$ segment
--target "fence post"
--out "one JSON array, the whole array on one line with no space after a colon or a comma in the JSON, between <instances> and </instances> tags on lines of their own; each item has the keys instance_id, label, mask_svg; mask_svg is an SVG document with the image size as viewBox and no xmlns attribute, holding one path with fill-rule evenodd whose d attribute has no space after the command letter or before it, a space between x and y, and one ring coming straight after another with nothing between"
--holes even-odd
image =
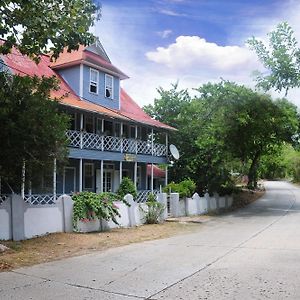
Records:
<instances>
[{"instance_id":1,"label":"fence post","mask_svg":"<svg viewBox=\"0 0 300 300\"><path fill-rule=\"evenodd\" d=\"M179 215L179 193L171 193L170 196L170 213L172 217L178 217Z\"/></svg>"},{"instance_id":2,"label":"fence post","mask_svg":"<svg viewBox=\"0 0 300 300\"><path fill-rule=\"evenodd\" d=\"M162 220L163 220L167 219L168 215L167 208L167 194L165 193L159 193L157 196L157 201L162 204L164 205L164 210L161 216Z\"/></svg>"},{"instance_id":3,"label":"fence post","mask_svg":"<svg viewBox=\"0 0 300 300\"><path fill-rule=\"evenodd\" d=\"M73 207L74 203L72 199L69 195L63 195L59 197L58 201L60 201L62 202L63 214L63 228L64 232L73 232Z\"/></svg>"},{"instance_id":4,"label":"fence post","mask_svg":"<svg viewBox=\"0 0 300 300\"><path fill-rule=\"evenodd\" d=\"M133 199L133 196L131 194L127 194L124 198L130 205L128 208L128 213L129 223L130 227L133 227L137 225L136 219L135 216L136 203Z\"/></svg>"},{"instance_id":5,"label":"fence post","mask_svg":"<svg viewBox=\"0 0 300 300\"><path fill-rule=\"evenodd\" d=\"M11 208L12 210L12 239L15 241L25 240L24 218L25 208L25 203L23 199L20 195L14 194L12 194Z\"/></svg>"}]
</instances>

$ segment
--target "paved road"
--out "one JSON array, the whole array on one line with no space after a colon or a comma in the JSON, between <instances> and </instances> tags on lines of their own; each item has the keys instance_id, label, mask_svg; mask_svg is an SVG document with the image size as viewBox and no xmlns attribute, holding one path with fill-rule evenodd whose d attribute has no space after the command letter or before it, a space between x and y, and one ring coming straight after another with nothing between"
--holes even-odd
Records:
<instances>
[{"instance_id":1,"label":"paved road","mask_svg":"<svg viewBox=\"0 0 300 300\"><path fill-rule=\"evenodd\" d=\"M242 210L220 217L199 226L199 230L195 233L154 241L131 245L98 253L20 269L6 273L0 273L0 299L99 299L103 300L163 299L300 299L300 189L283 182L266 182L267 192L262 199Z\"/></svg>"}]
</instances>

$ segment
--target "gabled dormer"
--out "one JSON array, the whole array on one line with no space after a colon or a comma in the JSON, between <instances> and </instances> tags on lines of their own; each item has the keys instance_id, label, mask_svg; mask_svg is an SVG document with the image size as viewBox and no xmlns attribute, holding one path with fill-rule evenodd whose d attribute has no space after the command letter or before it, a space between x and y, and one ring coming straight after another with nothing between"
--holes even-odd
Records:
<instances>
[{"instance_id":1,"label":"gabled dormer","mask_svg":"<svg viewBox=\"0 0 300 300\"><path fill-rule=\"evenodd\" d=\"M66 48L64 51L54 63L51 63L51 68L55 70L69 85L82 100L86 100L114 109L120 109L120 80L126 79L129 77L126 75L112 64L105 50L98 39L95 44L88 46L84 46L80 45L77 51L68 52Z\"/></svg>"}]
</instances>

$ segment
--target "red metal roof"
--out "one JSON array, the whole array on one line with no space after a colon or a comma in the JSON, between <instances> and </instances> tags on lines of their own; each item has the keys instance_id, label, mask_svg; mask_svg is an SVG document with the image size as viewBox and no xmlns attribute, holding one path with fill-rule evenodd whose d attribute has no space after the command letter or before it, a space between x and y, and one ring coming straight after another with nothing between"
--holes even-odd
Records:
<instances>
[{"instance_id":1,"label":"red metal roof","mask_svg":"<svg viewBox=\"0 0 300 300\"><path fill-rule=\"evenodd\" d=\"M23 76L27 75L32 76L36 75L40 77L44 76L48 77L55 76L59 81L60 90L55 91L51 91L51 98L63 98L58 101L63 105L101 114L113 118L140 123L159 128L170 130L176 130L172 127L152 119L151 117L147 115L129 95L122 89L120 97L121 106L120 110L111 109L88 101L79 97L63 79L63 78L50 67L50 57L46 55L41 56L41 60L39 64L37 64L28 57L21 54L17 49L13 48L10 54L0 56L6 65L10 68L12 73Z\"/></svg>"},{"instance_id":2,"label":"red metal roof","mask_svg":"<svg viewBox=\"0 0 300 300\"><path fill-rule=\"evenodd\" d=\"M153 177L158 178L164 178L165 176L165 171L159 168L158 166L154 165L153 166ZM151 166L149 163L147 166L147 175L150 176L151 176Z\"/></svg>"},{"instance_id":3,"label":"red metal roof","mask_svg":"<svg viewBox=\"0 0 300 300\"><path fill-rule=\"evenodd\" d=\"M142 110L138 105L125 91L125 90L121 89L121 107L120 112L125 116L129 118L134 120L138 120L140 122L149 125L161 128L169 129L170 130L174 130L174 128L170 126L153 119Z\"/></svg>"}]
</instances>

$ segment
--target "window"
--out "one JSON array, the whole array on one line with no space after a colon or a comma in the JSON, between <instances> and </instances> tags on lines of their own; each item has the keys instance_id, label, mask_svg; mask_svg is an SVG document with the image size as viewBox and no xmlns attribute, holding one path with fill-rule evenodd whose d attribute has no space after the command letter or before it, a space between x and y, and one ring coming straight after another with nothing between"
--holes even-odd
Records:
<instances>
[{"instance_id":1,"label":"window","mask_svg":"<svg viewBox=\"0 0 300 300\"><path fill-rule=\"evenodd\" d=\"M72 130L76 130L76 113L71 113L70 115L69 113L70 121L70 129Z\"/></svg>"},{"instance_id":2,"label":"window","mask_svg":"<svg viewBox=\"0 0 300 300\"><path fill-rule=\"evenodd\" d=\"M95 166L91 163L85 163L84 166L84 189L93 189L94 181L94 172L93 167Z\"/></svg>"},{"instance_id":3,"label":"window","mask_svg":"<svg viewBox=\"0 0 300 300\"><path fill-rule=\"evenodd\" d=\"M84 118L84 127L85 131L89 133L93 133L94 131L94 121L93 116L89 115L86 115Z\"/></svg>"},{"instance_id":4,"label":"window","mask_svg":"<svg viewBox=\"0 0 300 300\"><path fill-rule=\"evenodd\" d=\"M92 93L98 94L98 90L99 72L97 70L90 68L90 86L89 91Z\"/></svg>"},{"instance_id":5,"label":"window","mask_svg":"<svg viewBox=\"0 0 300 300\"><path fill-rule=\"evenodd\" d=\"M120 130L121 126L120 123L115 123L115 135L116 137L120 137L121 133L120 135Z\"/></svg>"},{"instance_id":6,"label":"window","mask_svg":"<svg viewBox=\"0 0 300 300\"><path fill-rule=\"evenodd\" d=\"M96 133L100 135L103 134L102 129L102 122L103 120L99 118L97 118L96 129Z\"/></svg>"},{"instance_id":7,"label":"window","mask_svg":"<svg viewBox=\"0 0 300 300\"><path fill-rule=\"evenodd\" d=\"M113 99L113 77L109 75L105 74L105 97L112 99Z\"/></svg>"},{"instance_id":8,"label":"window","mask_svg":"<svg viewBox=\"0 0 300 300\"><path fill-rule=\"evenodd\" d=\"M104 123L104 131L105 135L112 136L113 130L113 123L110 121L105 120Z\"/></svg>"},{"instance_id":9,"label":"window","mask_svg":"<svg viewBox=\"0 0 300 300\"><path fill-rule=\"evenodd\" d=\"M134 138L133 139L135 138L135 133L136 129L135 126L130 126L130 138Z\"/></svg>"}]
</instances>

